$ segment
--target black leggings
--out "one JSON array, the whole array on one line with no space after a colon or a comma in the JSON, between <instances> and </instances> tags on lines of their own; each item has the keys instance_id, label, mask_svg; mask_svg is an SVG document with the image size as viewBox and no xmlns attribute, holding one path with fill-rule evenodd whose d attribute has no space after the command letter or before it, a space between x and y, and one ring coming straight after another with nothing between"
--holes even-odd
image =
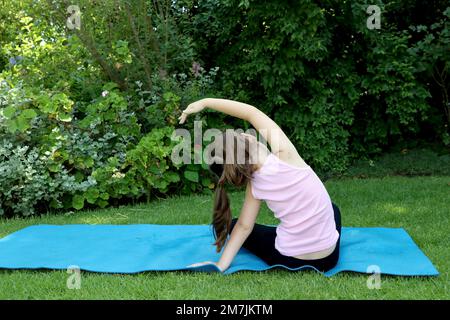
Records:
<instances>
[{"instance_id":1,"label":"black leggings","mask_svg":"<svg viewBox=\"0 0 450 320\"><path fill-rule=\"evenodd\" d=\"M242 246L263 260L269 265L280 264L292 268L296 268L307 265L311 265L320 271L325 272L333 268L337 264L339 257L339 250L341 234L341 216L339 208L333 203L334 217L339 237L334 251L328 256L324 258L313 260L303 260L283 255L275 248L276 228L277 227L258 224L255 225L251 233ZM237 221L237 218L233 218L230 233Z\"/></svg>"}]
</instances>

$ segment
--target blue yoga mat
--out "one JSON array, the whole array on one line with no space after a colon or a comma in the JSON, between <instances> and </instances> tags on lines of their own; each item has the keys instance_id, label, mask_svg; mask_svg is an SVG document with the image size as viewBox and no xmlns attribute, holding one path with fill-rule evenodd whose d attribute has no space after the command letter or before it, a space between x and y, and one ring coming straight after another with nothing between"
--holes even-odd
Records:
<instances>
[{"instance_id":1,"label":"blue yoga mat","mask_svg":"<svg viewBox=\"0 0 450 320\"><path fill-rule=\"evenodd\" d=\"M133 273L149 271L191 270L196 271L219 272L215 264L192 268L187 266L194 263L206 261L218 261L220 254L216 253L213 244L213 237L211 225L161 225L145 224L123 225L76 225L35 225L20 230L0 239L0 268L11 269L66 269L74 266L86 271L112 273ZM408 276L434 276L440 274L403 228L364 228L342 227L340 259L336 267L323 275L330 276L342 271L351 271L365 273L379 272L385 274ZM238 254L230 267L224 274L229 274L242 270L262 271L276 267L283 267L290 270L296 270L310 267L291 269L281 265L269 266L263 261L243 248Z\"/></svg>"}]
</instances>

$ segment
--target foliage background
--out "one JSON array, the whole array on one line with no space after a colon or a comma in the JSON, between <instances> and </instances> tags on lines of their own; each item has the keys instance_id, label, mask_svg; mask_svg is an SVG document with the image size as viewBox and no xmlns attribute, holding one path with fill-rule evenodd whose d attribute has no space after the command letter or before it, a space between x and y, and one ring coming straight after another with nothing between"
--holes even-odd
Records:
<instances>
[{"instance_id":1,"label":"foliage background","mask_svg":"<svg viewBox=\"0 0 450 320\"><path fill-rule=\"evenodd\" d=\"M81 25L79 29L67 28L69 1L48 0L44 1L25 0L19 2L3 1L0 11L0 214L8 217L52 211L112 206L162 197L173 194L208 193L214 188L214 180L205 165L175 165L170 160L171 149L178 142L170 137L177 126L177 116L188 103L207 96L221 97L247 102L259 107L281 125L305 159L323 177L342 175L355 160L364 161L394 148L403 150L423 145L432 146L441 163L448 163L450 112L448 70L450 42L449 26L450 8L446 1L314 1L194 0L78 1ZM205 126L219 128L235 127L247 129L249 125L221 114L205 112L197 117ZM369 30L366 25L368 4L377 4L381 9L381 29ZM184 126L193 131L193 121Z\"/></svg>"}]
</instances>

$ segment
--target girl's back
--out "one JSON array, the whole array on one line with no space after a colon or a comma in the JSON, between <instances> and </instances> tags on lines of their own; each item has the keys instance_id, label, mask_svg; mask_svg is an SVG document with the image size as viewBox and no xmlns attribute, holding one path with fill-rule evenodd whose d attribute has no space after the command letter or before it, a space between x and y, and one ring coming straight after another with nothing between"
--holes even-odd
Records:
<instances>
[{"instance_id":1,"label":"girl's back","mask_svg":"<svg viewBox=\"0 0 450 320\"><path fill-rule=\"evenodd\" d=\"M335 244L339 236L335 224L332 203L328 193L322 182L310 166L300 167L289 164L272 153L270 153L261 167L253 175L251 183L252 193L256 199L264 200L280 221L277 230L277 235L275 245L277 250L282 254L288 256L297 256L329 249Z\"/></svg>"}]
</instances>

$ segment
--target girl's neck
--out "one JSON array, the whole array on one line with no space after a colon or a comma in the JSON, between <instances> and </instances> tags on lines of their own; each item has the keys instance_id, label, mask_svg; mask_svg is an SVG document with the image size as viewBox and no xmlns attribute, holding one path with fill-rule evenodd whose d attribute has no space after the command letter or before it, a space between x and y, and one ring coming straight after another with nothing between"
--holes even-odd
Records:
<instances>
[{"instance_id":1,"label":"girl's neck","mask_svg":"<svg viewBox=\"0 0 450 320\"><path fill-rule=\"evenodd\" d=\"M270 153L271 153L269 149L264 145L258 142L258 146L255 151L250 154L251 159L251 163L252 163L256 164L257 168L257 170L259 170L265 162Z\"/></svg>"}]
</instances>

